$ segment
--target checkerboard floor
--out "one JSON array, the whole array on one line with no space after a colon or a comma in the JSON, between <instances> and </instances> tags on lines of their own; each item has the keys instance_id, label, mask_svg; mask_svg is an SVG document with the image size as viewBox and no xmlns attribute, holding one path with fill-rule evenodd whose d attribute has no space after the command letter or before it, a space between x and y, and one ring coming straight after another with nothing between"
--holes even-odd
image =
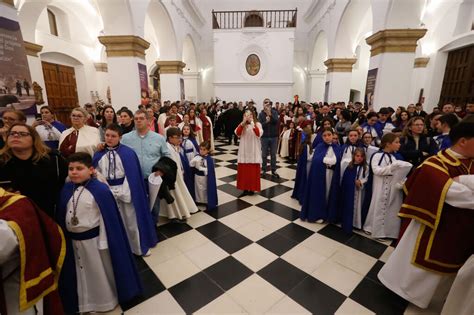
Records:
<instances>
[{"instance_id":1,"label":"checkerboard floor","mask_svg":"<svg viewBox=\"0 0 474 315\"><path fill-rule=\"evenodd\" d=\"M297 165L279 158L278 165L279 180L268 176L262 178L262 190L259 194L237 198L241 193L236 187L236 160L237 146L217 142L215 156L219 206L215 212L199 212L193 215L186 224L170 223L161 224L157 229L160 241L149 257L137 258L137 264L144 285L145 296L121 308L127 314L179 314L188 313L227 314L231 313L282 314L437 314L442 304L435 301L428 311L416 308L384 287L375 276L394 249L389 242L383 243L368 238L362 234L345 235L338 226L302 222L299 218L300 207L296 201L290 198Z\"/></svg>"}]
</instances>

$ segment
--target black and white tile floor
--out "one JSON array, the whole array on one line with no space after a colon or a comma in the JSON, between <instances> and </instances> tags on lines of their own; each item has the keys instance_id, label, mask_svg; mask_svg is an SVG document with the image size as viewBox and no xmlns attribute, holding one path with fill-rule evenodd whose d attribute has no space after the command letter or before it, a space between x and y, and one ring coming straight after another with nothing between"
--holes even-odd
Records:
<instances>
[{"instance_id":1,"label":"black and white tile floor","mask_svg":"<svg viewBox=\"0 0 474 315\"><path fill-rule=\"evenodd\" d=\"M273 179L270 175L262 179L262 193L238 198L241 192L236 189L236 146L217 143L215 158L219 203L218 211L213 212L197 212L184 224L166 223L157 228L160 241L149 257L136 259L145 289L145 296L122 308L125 314L235 314L246 313L261 314L437 314L441 303L435 304L428 310L420 310L385 288L378 280L376 275L394 249L389 243L378 242L359 234L345 235L338 226L302 222L299 218L299 204L290 197L294 183L296 164L279 159L278 163L280 179Z\"/></svg>"}]
</instances>

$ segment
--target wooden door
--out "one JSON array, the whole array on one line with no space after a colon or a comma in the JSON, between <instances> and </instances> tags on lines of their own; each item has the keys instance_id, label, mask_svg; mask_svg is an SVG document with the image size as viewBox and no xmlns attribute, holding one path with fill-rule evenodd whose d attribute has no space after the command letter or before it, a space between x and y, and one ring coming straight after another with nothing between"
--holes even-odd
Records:
<instances>
[{"instance_id":1,"label":"wooden door","mask_svg":"<svg viewBox=\"0 0 474 315\"><path fill-rule=\"evenodd\" d=\"M70 118L69 118L71 110L79 105L77 93L77 87L75 77L75 72L73 67L55 64L46 62L42 62L43 71L48 101L48 105L52 107L56 114L56 118L60 121L70 126Z\"/></svg>"},{"instance_id":2,"label":"wooden door","mask_svg":"<svg viewBox=\"0 0 474 315\"><path fill-rule=\"evenodd\" d=\"M440 99L440 105L448 103L452 103L458 105L463 105L469 102L474 102L474 45L449 52Z\"/></svg>"}]
</instances>

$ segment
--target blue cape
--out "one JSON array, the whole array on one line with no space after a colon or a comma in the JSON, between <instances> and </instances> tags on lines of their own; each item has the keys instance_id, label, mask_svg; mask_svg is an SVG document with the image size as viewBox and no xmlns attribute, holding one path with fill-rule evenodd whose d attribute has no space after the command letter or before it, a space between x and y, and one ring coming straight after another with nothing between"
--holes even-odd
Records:
<instances>
[{"instance_id":1,"label":"blue cape","mask_svg":"<svg viewBox=\"0 0 474 315\"><path fill-rule=\"evenodd\" d=\"M439 149L440 151L443 150L450 148L452 146L452 142L449 136L450 135L440 135L438 138L438 140L441 140L440 148Z\"/></svg>"},{"instance_id":2,"label":"blue cape","mask_svg":"<svg viewBox=\"0 0 474 315\"><path fill-rule=\"evenodd\" d=\"M194 200L196 199L195 194L195 187L194 172L192 168L191 168L188 160L184 152L180 152L179 154L180 158L183 168L184 173L183 176L184 181L187 188L193 199Z\"/></svg>"},{"instance_id":3,"label":"blue cape","mask_svg":"<svg viewBox=\"0 0 474 315\"><path fill-rule=\"evenodd\" d=\"M297 165L294 188L291 197L298 200L300 205L302 205L304 201L305 191L307 184L308 179L307 172L307 168L308 146L305 144L303 150L298 160Z\"/></svg>"},{"instance_id":4,"label":"blue cape","mask_svg":"<svg viewBox=\"0 0 474 315\"><path fill-rule=\"evenodd\" d=\"M131 251L128 240L114 197L106 184L100 182L96 179L91 179L87 184L86 188L93 196L100 210L107 234L108 248L110 255L119 303L124 303L142 294L143 290ZM59 289L64 309L66 313L78 313L78 300L75 258L71 239L66 236L66 255L59 281ZM69 182L64 185L62 190L58 207L57 221L64 231L67 231L65 223L68 202L71 198L76 186L73 183Z\"/></svg>"},{"instance_id":5,"label":"blue cape","mask_svg":"<svg viewBox=\"0 0 474 315\"><path fill-rule=\"evenodd\" d=\"M322 132L317 132L315 139L313 140L312 147L314 149L321 143L323 142L322 136Z\"/></svg>"},{"instance_id":6,"label":"blue cape","mask_svg":"<svg viewBox=\"0 0 474 315\"><path fill-rule=\"evenodd\" d=\"M328 145L323 142L316 147L312 160L310 173L308 177L305 192L304 200L300 214L300 219L314 222L320 219L327 220L329 219L329 208L337 208L337 198L339 185L340 171L340 159L341 157L339 145L334 144ZM326 203L326 167L323 160L330 145L332 147L337 158L337 163L336 163L330 189L330 193L328 201Z\"/></svg>"},{"instance_id":7,"label":"blue cape","mask_svg":"<svg viewBox=\"0 0 474 315\"><path fill-rule=\"evenodd\" d=\"M67 127L63 124L60 122L56 120L55 120L50 124L53 126L59 131L62 133L63 131L67 129Z\"/></svg>"},{"instance_id":8,"label":"blue cape","mask_svg":"<svg viewBox=\"0 0 474 315\"><path fill-rule=\"evenodd\" d=\"M215 171L215 167L213 159L209 154L205 157L207 164L207 168L208 172L207 177L207 195L208 207L207 205L208 210L212 210L216 209L218 204L218 200L216 182Z\"/></svg>"},{"instance_id":9,"label":"blue cape","mask_svg":"<svg viewBox=\"0 0 474 315\"><path fill-rule=\"evenodd\" d=\"M349 234L352 233L353 228L354 206L355 191L356 189L355 182L357 178L357 166L352 167L347 167L344 173L342 178L341 189L341 211L342 209L341 218L341 222L343 231ZM361 172L368 172L368 170L361 170ZM365 222L366 213L363 220Z\"/></svg>"},{"instance_id":10,"label":"blue cape","mask_svg":"<svg viewBox=\"0 0 474 315\"><path fill-rule=\"evenodd\" d=\"M140 245L142 254L146 254L148 250L156 245L158 241L149 206L149 201L146 192L145 182L142 178L142 173L138 158L135 152L128 146L120 144L116 150L122 162L125 171L125 175L129 184L132 202L135 210L140 239ZM107 152L107 150L103 150L99 152L96 152L93 158L93 163L94 167L97 167L98 163Z\"/></svg>"}]
</instances>

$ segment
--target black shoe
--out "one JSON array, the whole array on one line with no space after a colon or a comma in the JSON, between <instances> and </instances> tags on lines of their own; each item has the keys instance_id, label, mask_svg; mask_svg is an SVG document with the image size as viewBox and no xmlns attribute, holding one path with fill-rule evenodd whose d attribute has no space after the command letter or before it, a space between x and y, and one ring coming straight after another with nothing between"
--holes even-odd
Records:
<instances>
[{"instance_id":1,"label":"black shoe","mask_svg":"<svg viewBox=\"0 0 474 315\"><path fill-rule=\"evenodd\" d=\"M240 198L241 198L245 196L249 195L249 191L245 190L244 190L242 194L237 197Z\"/></svg>"},{"instance_id":2,"label":"black shoe","mask_svg":"<svg viewBox=\"0 0 474 315\"><path fill-rule=\"evenodd\" d=\"M276 172L272 172L272 176L277 179L281 178L280 177Z\"/></svg>"},{"instance_id":3,"label":"black shoe","mask_svg":"<svg viewBox=\"0 0 474 315\"><path fill-rule=\"evenodd\" d=\"M248 194L250 196L254 195L256 193L253 191L249 191Z\"/></svg>"}]
</instances>

